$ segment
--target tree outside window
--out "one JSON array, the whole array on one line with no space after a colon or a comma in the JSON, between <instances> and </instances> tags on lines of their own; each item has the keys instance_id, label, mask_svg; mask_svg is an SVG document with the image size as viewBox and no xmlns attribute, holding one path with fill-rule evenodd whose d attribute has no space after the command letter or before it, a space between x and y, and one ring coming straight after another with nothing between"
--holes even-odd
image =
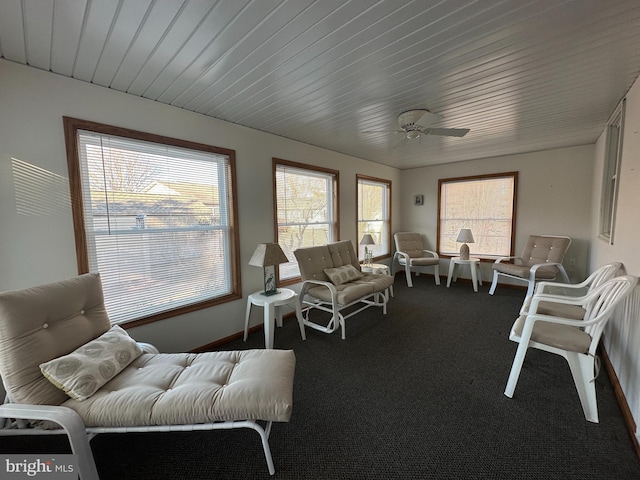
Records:
<instances>
[{"instance_id":1,"label":"tree outside window","mask_svg":"<svg viewBox=\"0 0 640 480\"><path fill-rule=\"evenodd\" d=\"M391 255L391 181L357 174L356 178L357 184L357 241L358 245L364 234L371 234L376 244L367 247L373 252L374 259ZM359 259L364 260L364 246L359 246Z\"/></svg>"},{"instance_id":2,"label":"tree outside window","mask_svg":"<svg viewBox=\"0 0 640 480\"><path fill-rule=\"evenodd\" d=\"M480 257L513 256L513 238L514 240L517 190L517 172L504 173L469 177L441 179L439 185L438 254L445 256L458 256L460 245L455 241L462 227L471 229L475 243L469 245L472 255Z\"/></svg>"},{"instance_id":3,"label":"tree outside window","mask_svg":"<svg viewBox=\"0 0 640 480\"><path fill-rule=\"evenodd\" d=\"M293 252L299 248L330 243L338 240L337 211L338 172L337 171L274 158L274 193L276 233L276 241L280 245L290 262L279 266L279 280L292 283L301 275Z\"/></svg>"},{"instance_id":4,"label":"tree outside window","mask_svg":"<svg viewBox=\"0 0 640 480\"><path fill-rule=\"evenodd\" d=\"M235 151L64 117L65 122L79 273L100 272L107 310L113 324L128 322L144 323L239 298L241 294L238 277L238 243L234 171Z\"/></svg>"}]
</instances>

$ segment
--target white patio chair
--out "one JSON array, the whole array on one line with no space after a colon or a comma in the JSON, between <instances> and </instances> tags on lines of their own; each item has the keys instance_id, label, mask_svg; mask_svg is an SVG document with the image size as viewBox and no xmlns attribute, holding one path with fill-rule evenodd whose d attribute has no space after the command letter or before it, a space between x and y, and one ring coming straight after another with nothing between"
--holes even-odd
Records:
<instances>
[{"instance_id":1,"label":"white patio chair","mask_svg":"<svg viewBox=\"0 0 640 480\"><path fill-rule=\"evenodd\" d=\"M395 276L396 271L396 262L404 269L408 287L413 287L411 272L421 273L427 268L433 267L435 280L436 285L440 285L439 266L439 255L435 252L424 248L423 244L422 237L419 233L407 232L399 232L394 235L396 250L393 257L392 266L392 276Z\"/></svg>"},{"instance_id":2,"label":"white patio chair","mask_svg":"<svg viewBox=\"0 0 640 480\"><path fill-rule=\"evenodd\" d=\"M544 294L534 295L527 315L521 315L514 323L509 338L519 344L514 359L504 394L508 397L512 398L528 348L534 348L556 354L565 358L569 365L582 407L587 420L595 423L599 422L597 406L595 383L599 367L596 354L597 347L604 328L616 307L633 289L637 283L637 277L627 275L614 277L582 297L573 297ZM577 305L585 308L585 317L581 320L545 315L538 313L539 304L545 301L568 305Z\"/></svg>"}]
</instances>

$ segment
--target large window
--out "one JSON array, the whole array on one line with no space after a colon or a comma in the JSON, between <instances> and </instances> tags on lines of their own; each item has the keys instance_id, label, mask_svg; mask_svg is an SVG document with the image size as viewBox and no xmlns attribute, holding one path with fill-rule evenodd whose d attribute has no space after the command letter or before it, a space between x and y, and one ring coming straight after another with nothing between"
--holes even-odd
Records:
<instances>
[{"instance_id":1,"label":"large window","mask_svg":"<svg viewBox=\"0 0 640 480\"><path fill-rule=\"evenodd\" d=\"M100 272L107 310L113 324L134 321L144 323L241 297L238 272L238 241L235 190L234 151L65 117L64 122L68 156L79 273Z\"/></svg>"},{"instance_id":2,"label":"large window","mask_svg":"<svg viewBox=\"0 0 640 480\"><path fill-rule=\"evenodd\" d=\"M622 149L622 142L624 111L624 100L615 111L608 123L606 134L606 147L604 163L600 218L599 235L613 245L613 237L615 222L615 215L619 182L619 172Z\"/></svg>"},{"instance_id":3,"label":"large window","mask_svg":"<svg viewBox=\"0 0 640 480\"><path fill-rule=\"evenodd\" d=\"M439 180L438 252L444 256L458 256L460 244L455 242L462 227L471 229L475 243L468 245L473 256L512 256L516 208L517 186L517 171L499 174L443 179Z\"/></svg>"},{"instance_id":4,"label":"large window","mask_svg":"<svg viewBox=\"0 0 640 480\"><path fill-rule=\"evenodd\" d=\"M276 232L276 241L282 248L290 262L279 266L279 277L281 281L296 281L300 274L293 252L298 248L326 244L338 240L338 203L337 198L339 171L273 158L274 174L274 193Z\"/></svg>"},{"instance_id":5,"label":"large window","mask_svg":"<svg viewBox=\"0 0 640 480\"><path fill-rule=\"evenodd\" d=\"M391 255L391 181L361 175L357 175L357 219L358 245L364 234L371 234L376 244L367 247L373 252L374 259ZM359 245L359 259L364 260L364 246Z\"/></svg>"}]
</instances>

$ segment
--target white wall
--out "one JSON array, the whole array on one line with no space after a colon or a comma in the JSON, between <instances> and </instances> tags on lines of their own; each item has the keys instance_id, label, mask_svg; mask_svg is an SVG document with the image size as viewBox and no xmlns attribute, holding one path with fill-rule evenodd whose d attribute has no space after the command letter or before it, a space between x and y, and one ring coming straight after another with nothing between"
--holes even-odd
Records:
<instances>
[{"instance_id":1,"label":"white wall","mask_svg":"<svg viewBox=\"0 0 640 480\"><path fill-rule=\"evenodd\" d=\"M598 233L603 168L606 137L602 134L596 145L596 153L594 162L593 201L591 207L591 234L592 239L591 257L595 266L614 261L622 261L627 273L640 276L640 254L638 256L640 232L640 215L638 211L640 204L640 79L635 82L626 97L626 107L623 137L623 145L615 228L613 245L599 238ZM639 286L624 307L618 310L607 326L603 340L636 423L640 425L640 353L640 288ZM636 430L636 435L640 441L640 434Z\"/></svg>"},{"instance_id":2,"label":"white wall","mask_svg":"<svg viewBox=\"0 0 640 480\"><path fill-rule=\"evenodd\" d=\"M403 171L401 175L403 190L400 200L403 214L401 221L402 229L423 233L428 240L428 248L435 249L437 238L437 219L438 179L518 171L518 185L515 254L520 254L530 234L551 234L566 235L572 238L572 244L565 258L564 265L573 281L580 281L585 278L589 269L590 215L594 145L575 147L477 160L466 162L433 166ZM482 262L483 281L491 281L491 264ZM423 206L413 206L414 194L423 194L426 198ZM448 260L441 260L441 273L448 270ZM575 266L570 265L570 259L575 259ZM468 276L468 272L461 271L461 276ZM474 244L469 244L472 253Z\"/></svg>"},{"instance_id":3,"label":"white wall","mask_svg":"<svg viewBox=\"0 0 640 480\"><path fill-rule=\"evenodd\" d=\"M394 231L398 226L399 170L228 123L31 68L0 60L0 291L26 287L75 276L77 268L67 173L62 117L69 116L236 150L243 299L208 309L138 327L129 332L137 339L154 343L163 351L179 351L190 350L242 331L247 294L262 289L260 269L247 265L257 243L274 241L272 197L272 157L323 166L340 171L340 237L356 242L355 175L359 173L392 180ZM12 157L43 170L47 184L29 191L29 198L18 197L11 165ZM253 309L252 324L261 323L261 309Z\"/></svg>"}]
</instances>

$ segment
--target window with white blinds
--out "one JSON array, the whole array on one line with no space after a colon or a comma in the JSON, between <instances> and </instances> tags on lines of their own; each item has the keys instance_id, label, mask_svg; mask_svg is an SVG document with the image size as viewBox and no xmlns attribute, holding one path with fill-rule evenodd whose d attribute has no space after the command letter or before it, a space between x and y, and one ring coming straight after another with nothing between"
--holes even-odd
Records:
<instances>
[{"instance_id":1,"label":"window with white blinds","mask_svg":"<svg viewBox=\"0 0 640 480\"><path fill-rule=\"evenodd\" d=\"M236 272L238 268L236 259L237 245L233 184L234 151L222 149L65 118L69 155L73 198L83 200L74 202L74 220L76 224L79 266L80 272L100 272L102 280L106 307L113 324L145 319L163 318L240 297Z\"/></svg>"},{"instance_id":2,"label":"window with white blinds","mask_svg":"<svg viewBox=\"0 0 640 480\"><path fill-rule=\"evenodd\" d=\"M293 252L299 248L330 243L338 240L337 211L338 171L277 159L273 159L274 169L274 188L276 224L276 241L280 245L290 262L279 266L279 280L284 281L296 279L301 275Z\"/></svg>"},{"instance_id":3,"label":"window with white blinds","mask_svg":"<svg viewBox=\"0 0 640 480\"><path fill-rule=\"evenodd\" d=\"M357 186L358 244L365 234L371 234L375 244L366 246L372 251L374 257L391 256L391 235L390 231L391 219L391 181L361 175L357 175ZM364 260L364 246L359 245L359 259Z\"/></svg>"}]
</instances>

